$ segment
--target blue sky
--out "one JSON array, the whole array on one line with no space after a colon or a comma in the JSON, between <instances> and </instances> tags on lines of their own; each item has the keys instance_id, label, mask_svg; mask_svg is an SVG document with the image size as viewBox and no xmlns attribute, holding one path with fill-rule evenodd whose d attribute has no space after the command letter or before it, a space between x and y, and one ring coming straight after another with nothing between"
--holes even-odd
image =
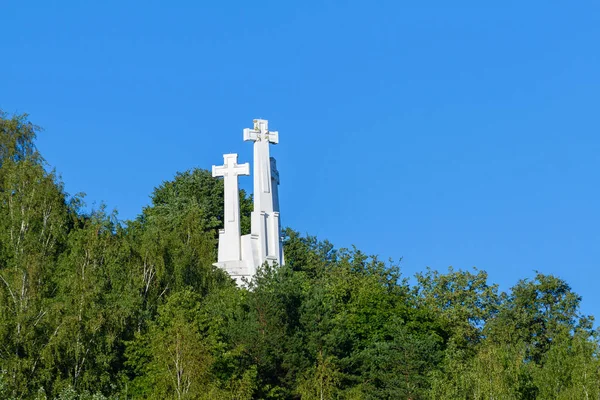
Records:
<instances>
[{"instance_id":1,"label":"blue sky","mask_svg":"<svg viewBox=\"0 0 600 400\"><path fill-rule=\"evenodd\" d=\"M68 193L85 192L89 206L104 202L124 219L134 218L147 203L153 188L179 171L221 163L223 153L238 152L242 162L251 160L251 144L242 142L242 131L255 118L269 119L271 128L280 132L280 144L272 148L281 174L280 193L283 225L332 241L338 248L354 245L366 252L402 260L402 269L409 276L430 266L434 269L479 267L505 290L522 278L531 278L536 270L564 277L583 298L583 312L600 315L600 184L600 5L595 0L574 2L544 1L465 2L453 1L195 2L122 1L84 2L11 1L0 4L0 108L8 112L29 112L31 120L45 128L37 144L48 161L62 176ZM244 176L240 185L250 190L252 179Z\"/></svg>"}]
</instances>

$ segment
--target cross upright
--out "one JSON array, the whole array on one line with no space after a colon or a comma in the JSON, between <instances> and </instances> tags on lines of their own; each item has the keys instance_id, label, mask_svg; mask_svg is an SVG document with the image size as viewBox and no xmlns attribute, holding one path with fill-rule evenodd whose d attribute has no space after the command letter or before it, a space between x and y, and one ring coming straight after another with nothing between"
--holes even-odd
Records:
<instances>
[{"instance_id":1,"label":"cross upright","mask_svg":"<svg viewBox=\"0 0 600 400\"><path fill-rule=\"evenodd\" d=\"M224 154L224 166L212 166L212 177L224 176L224 230L220 233L218 262L224 261L240 260L240 226L239 193L238 176L243 175L250 175L250 170L249 163L237 164L237 154Z\"/></svg>"},{"instance_id":2,"label":"cross upright","mask_svg":"<svg viewBox=\"0 0 600 400\"><path fill-rule=\"evenodd\" d=\"M269 144L278 144L278 131L269 132L268 127L268 120L256 119L253 122L253 129L247 128L243 130L243 135L244 141L254 141L254 165L253 169L254 191L254 213L266 212L269 213L273 211L273 203ZM253 234L258 226L257 222L253 230Z\"/></svg>"}]
</instances>

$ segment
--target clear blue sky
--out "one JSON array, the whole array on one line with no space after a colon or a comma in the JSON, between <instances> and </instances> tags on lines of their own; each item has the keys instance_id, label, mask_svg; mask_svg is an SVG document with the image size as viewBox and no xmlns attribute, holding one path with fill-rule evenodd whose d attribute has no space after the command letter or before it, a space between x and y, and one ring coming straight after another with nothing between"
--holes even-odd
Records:
<instances>
[{"instance_id":1,"label":"clear blue sky","mask_svg":"<svg viewBox=\"0 0 600 400\"><path fill-rule=\"evenodd\" d=\"M61 175L69 193L86 192L88 204L104 202L124 219L134 218L148 201L153 188L179 171L221 163L223 153L238 152L242 161L251 161L251 144L242 142L242 131L255 117L265 118L280 134L280 144L272 149L281 173L282 224L332 241L338 248L354 245L366 252L399 259L408 276L429 267L443 270L448 266L484 269L504 290L538 270L565 278L583 298L583 312L600 315L600 4L596 1L426 1L418 2L384 1L295 2L225 1L201 2L114 1L92 2L4 1L0 6L0 107L8 112L28 112L32 121L44 127L37 146ZM251 178L245 177L241 186L251 188Z\"/></svg>"}]
</instances>

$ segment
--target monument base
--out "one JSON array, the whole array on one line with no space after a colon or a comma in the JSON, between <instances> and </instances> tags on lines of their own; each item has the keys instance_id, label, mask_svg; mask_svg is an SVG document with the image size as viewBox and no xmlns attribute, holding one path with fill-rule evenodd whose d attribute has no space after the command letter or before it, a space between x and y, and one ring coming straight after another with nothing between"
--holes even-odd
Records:
<instances>
[{"instance_id":1,"label":"monument base","mask_svg":"<svg viewBox=\"0 0 600 400\"><path fill-rule=\"evenodd\" d=\"M240 260L232 260L234 261L217 262L212 265L223 270L228 273L231 278L235 280L236 284L241 287L246 286L246 285L241 278L246 278L246 280L250 281L253 275L249 270L248 266L246 261Z\"/></svg>"}]
</instances>

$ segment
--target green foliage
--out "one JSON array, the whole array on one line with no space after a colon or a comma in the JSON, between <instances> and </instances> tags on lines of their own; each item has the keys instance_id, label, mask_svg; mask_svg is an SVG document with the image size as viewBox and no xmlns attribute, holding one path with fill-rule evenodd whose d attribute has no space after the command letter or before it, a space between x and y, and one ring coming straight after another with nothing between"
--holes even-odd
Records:
<instances>
[{"instance_id":1,"label":"green foliage","mask_svg":"<svg viewBox=\"0 0 600 400\"><path fill-rule=\"evenodd\" d=\"M28 121L26 115L10 116L0 112L0 399L60 399L87 400L120 399L590 399L600 397L600 365L598 332L593 330L593 319L579 314L580 297L561 278L538 273L533 280L521 280L507 293L500 293L484 271L424 271L411 288L396 263L385 263L356 249L335 249L331 243L287 229L285 233L286 266L263 266L247 288L240 290L224 272L214 267L218 230L223 225L223 183L202 169L180 173L154 190L151 203L134 221L121 222L103 207L83 214L81 196L68 197L54 173L49 171L33 142L39 129ZM241 191L242 232L249 232L252 199Z\"/></svg>"},{"instance_id":2,"label":"green foliage","mask_svg":"<svg viewBox=\"0 0 600 400\"><path fill-rule=\"evenodd\" d=\"M71 218L65 195L54 174L45 171L44 162L33 144L37 128L26 121L26 116L17 116L7 119L5 114L0 114L0 302L0 350L1 366L6 393L10 396L21 397L27 394L31 385L36 385L42 380L41 355L50 342L57 327L54 315L56 289L55 274L59 256L65 245Z\"/></svg>"},{"instance_id":3,"label":"green foliage","mask_svg":"<svg viewBox=\"0 0 600 400\"><path fill-rule=\"evenodd\" d=\"M181 291L170 296L165 304L160 306L156 320L151 323L147 332L143 335L139 335L135 340L139 342L131 346L130 361L135 358L134 349L141 347L145 356L143 365L136 365L138 376L132 385L142 397L159 399L174 398L180 399L193 398L200 398L210 383L208 372L212 362L210 354L199 333L196 318L199 306L199 295L189 291Z\"/></svg>"},{"instance_id":4,"label":"green foliage","mask_svg":"<svg viewBox=\"0 0 600 400\"><path fill-rule=\"evenodd\" d=\"M419 300L422 305L432 310L440 316L452 346L461 349L467 350L478 344L481 339L481 332L487 321L495 315L500 304L500 300L497 290L497 285L487 285L487 272L474 270L474 274L467 271L454 271L451 267L448 273L444 274L428 269L425 274L417 274L418 284L417 288Z\"/></svg>"}]
</instances>

